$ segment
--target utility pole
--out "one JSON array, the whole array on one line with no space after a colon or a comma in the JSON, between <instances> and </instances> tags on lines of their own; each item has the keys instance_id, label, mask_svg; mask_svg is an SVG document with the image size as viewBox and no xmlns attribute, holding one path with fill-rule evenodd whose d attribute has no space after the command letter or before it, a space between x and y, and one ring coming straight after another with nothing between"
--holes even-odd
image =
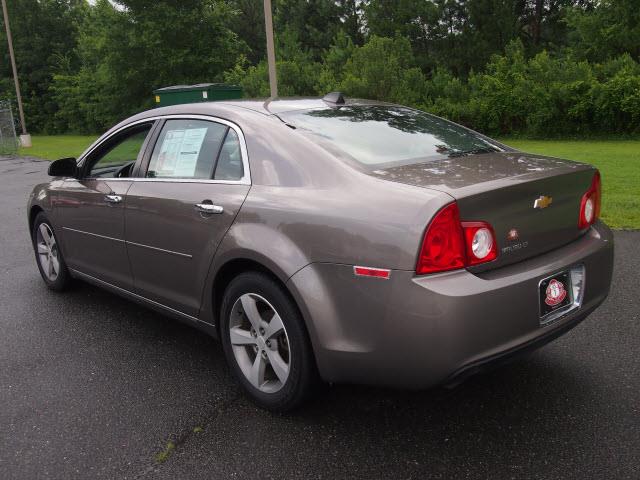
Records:
<instances>
[{"instance_id":1,"label":"utility pole","mask_svg":"<svg viewBox=\"0 0 640 480\"><path fill-rule=\"evenodd\" d=\"M18 75L14 53L13 44L6 1L7 0L1 0L9 50L15 86L22 132L20 139L21 145L24 147L31 147L31 137L27 132L23 108L19 82Z\"/></svg>"},{"instance_id":2,"label":"utility pole","mask_svg":"<svg viewBox=\"0 0 640 480\"><path fill-rule=\"evenodd\" d=\"M277 80L275 58L275 54L273 30L272 11L271 0L264 0L265 27L267 44L267 54L270 90L270 98L274 99L278 97Z\"/></svg>"}]
</instances>

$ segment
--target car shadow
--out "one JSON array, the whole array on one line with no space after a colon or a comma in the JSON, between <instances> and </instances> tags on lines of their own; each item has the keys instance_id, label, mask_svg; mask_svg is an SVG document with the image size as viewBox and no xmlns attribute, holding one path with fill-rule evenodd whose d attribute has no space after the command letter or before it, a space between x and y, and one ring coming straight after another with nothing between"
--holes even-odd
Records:
<instances>
[{"instance_id":1,"label":"car shadow","mask_svg":"<svg viewBox=\"0 0 640 480\"><path fill-rule=\"evenodd\" d=\"M592 396L598 391L597 378L584 372L579 360L574 358L561 340L500 367L472 377L453 389L439 387L426 391L414 392L350 385L328 386L296 411L283 415L262 411L240 395L224 361L221 345L202 332L95 287L78 283L66 296L52 295L65 305L76 305L80 312L90 308L97 313L88 317L84 323L87 332L97 330L113 337L114 344L134 341L129 348L157 350L157 355L149 355L157 364L155 370L167 381L179 377L173 370L198 369L199 387L207 396L219 391L232 392L225 398L232 398L234 409L216 420L215 436L228 435L228 449L247 441L260 443L262 436L253 429L257 425L284 438L277 455L282 458L309 455L305 462L315 467L338 457L344 476L379 478L380 472L393 470L398 477L412 477L427 467L431 473L450 478L464 474L474 478L496 473L498 478L519 476L533 467L540 474L554 475L544 460L551 455L577 459L586 446L582 443L595 436L588 418L598 415L598 404ZM239 434L244 429L251 427L248 439ZM208 407L213 411L221 408L219 403ZM325 455L317 449L334 452Z\"/></svg>"},{"instance_id":2,"label":"car shadow","mask_svg":"<svg viewBox=\"0 0 640 480\"><path fill-rule=\"evenodd\" d=\"M545 459L554 458L562 457L579 458L584 451L592 448L594 434L590 420L598 409L589 393L591 380L581 375L579 363L558 355L550 346L488 372L476 375L451 390L440 387L420 392L412 392L356 386L335 386L292 415L300 427L312 430L316 428L328 431L350 458L358 459L348 470L353 477L376 476L382 470L394 473L395 478L412 477L426 469L434 476L439 472L446 478L515 478L527 471L536 473L537 478L559 478Z\"/></svg>"},{"instance_id":3,"label":"car shadow","mask_svg":"<svg viewBox=\"0 0 640 480\"><path fill-rule=\"evenodd\" d=\"M585 391L583 375L576 375L580 370L580 365L552 343L540 350L517 357L507 363L467 378L464 382L452 388L440 386L424 391L411 391L353 385L334 385L321 388L316 397L301 409L289 415L301 419L330 415L337 407L353 419L383 410L386 416L395 412L399 415L421 413L421 417L432 418L434 423L451 415L474 419L480 410L497 418L518 417L526 411L547 410L553 408L557 395L570 395L577 402ZM177 356L183 353L195 355L208 362L214 370L227 370L221 345L218 341L190 326L155 312L135 303L88 284L77 282L68 294L70 302L91 303L98 311L110 313L105 320L115 320L128 326L127 335L134 331L141 331L146 337L162 338L169 343ZM111 324L108 328L114 335L121 329L114 330Z\"/></svg>"}]
</instances>

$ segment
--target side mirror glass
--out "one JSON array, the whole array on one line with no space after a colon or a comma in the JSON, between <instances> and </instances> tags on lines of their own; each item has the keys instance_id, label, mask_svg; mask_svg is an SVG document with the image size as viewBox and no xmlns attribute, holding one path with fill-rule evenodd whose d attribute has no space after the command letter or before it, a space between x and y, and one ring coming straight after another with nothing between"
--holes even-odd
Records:
<instances>
[{"instance_id":1,"label":"side mirror glass","mask_svg":"<svg viewBox=\"0 0 640 480\"><path fill-rule=\"evenodd\" d=\"M49 167L48 172L49 176L60 177L76 177L78 171L77 162L75 158L64 158L52 162Z\"/></svg>"}]
</instances>

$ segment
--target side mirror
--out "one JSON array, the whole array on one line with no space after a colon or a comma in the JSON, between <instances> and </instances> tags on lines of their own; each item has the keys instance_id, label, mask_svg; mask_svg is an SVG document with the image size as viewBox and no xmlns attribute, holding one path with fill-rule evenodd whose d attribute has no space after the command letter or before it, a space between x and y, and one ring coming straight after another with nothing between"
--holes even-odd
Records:
<instances>
[{"instance_id":1,"label":"side mirror","mask_svg":"<svg viewBox=\"0 0 640 480\"><path fill-rule=\"evenodd\" d=\"M75 158L64 158L52 162L48 169L48 175L56 177L76 177L78 171L77 162Z\"/></svg>"}]
</instances>

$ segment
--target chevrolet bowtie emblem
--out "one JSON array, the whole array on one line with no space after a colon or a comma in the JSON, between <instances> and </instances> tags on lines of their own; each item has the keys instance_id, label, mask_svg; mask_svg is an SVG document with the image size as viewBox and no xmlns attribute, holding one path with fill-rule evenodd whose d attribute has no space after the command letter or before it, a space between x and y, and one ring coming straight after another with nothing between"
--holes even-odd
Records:
<instances>
[{"instance_id":1,"label":"chevrolet bowtie emblem","mask_svg":"<svg viewBox=\"0 0 640 480\"><path fill-rule=\"evenodd\" d=\"M535 200L534 204L534 208L538 209L542 209L546 208L551 205L553 200L552 197L542 196L541 196Z\"/></svg>"}]
</instances>

